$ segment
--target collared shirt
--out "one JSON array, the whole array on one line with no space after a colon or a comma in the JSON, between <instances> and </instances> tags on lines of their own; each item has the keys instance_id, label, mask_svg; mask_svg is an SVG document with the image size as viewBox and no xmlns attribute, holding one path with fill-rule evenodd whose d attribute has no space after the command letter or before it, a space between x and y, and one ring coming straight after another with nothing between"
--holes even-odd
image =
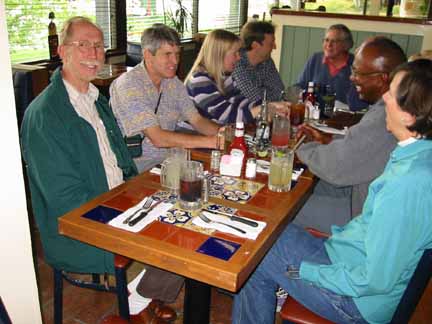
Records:
<instances>
[{"instance_id":1,"label":"collared shirt","mask_svg":"<svg viewBox=\"0 0 432 324\"><path fill-rule=\"evenodd\" d=\"M402 147L409 145L412 143L416 142L417 140L417 139L413 137L409 137L408 139L401 141L398 142L398 145Z\"/></svg>"},{"instance_id":2,"label":"collared shirt","mask_svg":"<svg viewBox=\"0 0 432 324\"><path fill-rule=\"evenodd\" d=\"M348 65L349 56L348 53L345 57L345 60L342 65L338 66L338 67L331 62L326 56L323 56L322 64L324 64L328 66L330 76L333 77L337 75L344 67Z\"/></svg>"},{"instance_id":3,"label":"collared shirt","mask_svg":"<svg viewBox=\"0 0 432 324\"><path fill-rule=\"evenodd\" d=\"M129 136L135 135L150 127L158 126L162 129L170 131L175 131L177 122L184 121L190 121L198 112L187 93L186 88L180 80L176 77L169 79L162 79L159 91L154 85L148 74L143 62L142 62L129 71L123 74L113 82L110 88L110 103L117 120L120 128L124 135ZM149 138L145 137L142 143L142 155L134 160L140 173L163 161L167 154L168 149L155 147ZM158 105L157 112L155 110ZM160 101L158 106L159 97Z\"/></svg>"},{"instance_id":4,"label":"collared shirt","mask_svg":"<svg viewBox=\"0 0 432 324\"><path fill-rule=\"evenodd\" d=\"M99 91L93 84L89 83L89 89L87 93L81 93L74 88L74 87L64 79L63 80L72 105L79 116L87 121L93 128L95 130L106 175L109 188L113 188L124 182L123 181L123 172L118 166L117 159L110 146L105 127L101 119L100 118L96 108L95 103L99 95Z\"/></svg>"},{"instance_id":5,"label":"collared shirt","mask_svg":"<svg viewBox=\"0 0 432 324\"><path fill-rule=\"evenodd\" d=\"M237 88L239 88L242 94L250 101L258 101L263 99L264 90L267 90L267 101L281 101L281 94L284 89L284 85L272 59L270 58L254 66L249 61L246 50L242 49L240 53L241 57L240 61L238 62L232 75L236 83Z\"/></svg>"}]
</instances>

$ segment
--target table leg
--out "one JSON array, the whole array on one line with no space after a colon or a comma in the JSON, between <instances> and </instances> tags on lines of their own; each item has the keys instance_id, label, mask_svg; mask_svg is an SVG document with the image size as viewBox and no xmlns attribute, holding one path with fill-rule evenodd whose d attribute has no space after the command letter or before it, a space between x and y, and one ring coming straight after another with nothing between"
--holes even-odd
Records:
<instances>
[{"instance_id":1,"label":"table leg","mask_svg":"<svg viewBox=\"0 0 432 324\"><path fill-rule=\"evenodd\" d=\"M204 324L209 323L210 317L211 290L211 286L208 285L195 280L186 278L185 285L184 312L184 318L183 323L192 324Z\"/></svg>"}]
</instances>

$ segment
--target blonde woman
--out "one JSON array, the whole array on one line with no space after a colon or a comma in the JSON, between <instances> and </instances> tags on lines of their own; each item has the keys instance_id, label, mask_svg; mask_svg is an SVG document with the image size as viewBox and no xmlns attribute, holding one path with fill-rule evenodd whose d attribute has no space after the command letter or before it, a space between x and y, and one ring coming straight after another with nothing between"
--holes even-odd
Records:
<instances>
[{"instance_id":1,"label":"blonde woman","mask_svg":"<svg viewBox=\"0 0 432 324\"><path fill-rule=\"evenodd\" d=\"M240 58L239 51L241 44L240 38L231 32L221 29L217 29L209 33L206 37L196 60L190 72L185 81L188 93L201 114L206 117L215 121L220 124L225 124L240 121L247 123L253 122L254 118L259 114L261 101L251 102L244 97L236 87L231 74Z\"/></svg>"}]
</instances>

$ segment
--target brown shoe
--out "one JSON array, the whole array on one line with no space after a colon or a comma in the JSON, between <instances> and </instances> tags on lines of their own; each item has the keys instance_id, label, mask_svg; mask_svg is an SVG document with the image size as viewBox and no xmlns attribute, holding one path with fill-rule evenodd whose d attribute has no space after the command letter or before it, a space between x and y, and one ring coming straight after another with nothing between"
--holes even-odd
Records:
<instances>
[{"instance_id":1,"label":"brown shoe","mask_svg":"<svg viewBox=\"0 0 432 324\"><path fill-rule=\"evenodd\" d=\"M139 314L130 316L130 323L133 324L166 324L170 323L164 320L159 318L150 311L147 306L147 308L140 312Z\"/></svg>"},{"instance_id":2,"label":"brown shoe","mask_svg":"<svg viewBox=\"0 0 432 324\"><path fill-rule=\"evenodd\" d=\"M147 309L151 312L157 317L163 320L170 322L176 320L177 316L176 312L170 307L165 305L162 301L156 300L152 300L152 302L148 305L146 309Z\"/></svg>"}]
</instances>

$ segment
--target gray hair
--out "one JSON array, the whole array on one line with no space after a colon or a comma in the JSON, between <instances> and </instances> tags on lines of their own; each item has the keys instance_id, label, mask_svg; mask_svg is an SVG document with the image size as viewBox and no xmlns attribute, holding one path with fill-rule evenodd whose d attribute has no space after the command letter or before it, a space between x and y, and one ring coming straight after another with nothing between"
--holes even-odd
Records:
<instances>
[{"instance_id":1,"label":"gray hair","mask_svg":"<svg viewBox=\"0 0 432 324\"><path fill-rule=\"evenodd\" d=\"M157 50L164 44L167 43L172 46L180 46L180 39L178 33L173 29L161 23L157 23L151 27L144 30L141 37L141 46L143 51L147 48L154 56Z\"/></svg>"},{"instance_id":2,"label":"gray hair","mask_svg":"<svg viewBox=\"0 0 432 324\"><path fill-rule=\"evenodd\" d=\"M60 40L59 41L59 45L63 45L67 43L68 39L72 37L73 33L73 26L77 24L87 24L92 26L99 30L103 39L103 32L101 28L96 24L89 19L89 18L81 16L77 16L69 18L65 23L64 23L61 31L59 36Z\"/></svg>"},{"instance_id":3,"label":"gray hair","mask_svg":"<svg viewBox=\"0 0 432 324\"><path fill-rule=\"evenodd\" d=\"M343 35L343 39L345 43L347 46L347 50L349 50L353 47L354 43L351 31L350 30L346 25L342 24L334 24L327 28L325 33L329 32L331 30L337 31Z\"/></svg>"}]
</instances>

